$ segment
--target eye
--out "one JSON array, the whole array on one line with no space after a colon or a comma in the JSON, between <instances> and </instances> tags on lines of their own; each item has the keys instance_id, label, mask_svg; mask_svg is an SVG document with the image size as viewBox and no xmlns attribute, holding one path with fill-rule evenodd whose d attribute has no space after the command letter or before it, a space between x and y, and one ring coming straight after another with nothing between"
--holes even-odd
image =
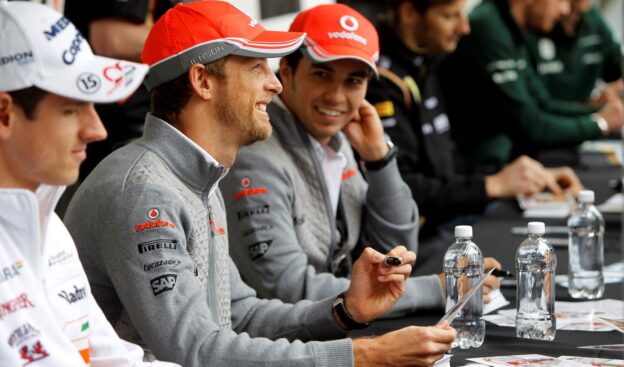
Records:
<instances>
[{"instance_id":1,"label":"eye","mask_svg":"<svg viewBox=\"0 0 624 367\"><path fill-rule=\"evenodd\" d=\"M80 109L78 105L67 105L62 108L62 114L66 116L69 116L74 115L78 113Z\"/></svg>"},{"instance_id":2,"label":"eye","mask_svg":"<svg viewBox=\"0 0 624 367\"><path fill-rule=\"evenodd\" d=\"M363 78L355 77L351 77L347 79L347 83L354 86L358 86L363 84L364 83L364 79Z\"/></svg>"},{"instance_id":3,"label":"eye","mask_svg":"<svg viewBox=\"0 0 624 367\"><path fill-rule=\"evenodd\" d=\"M325 71L321 70L317 70L312 73L313 76L324 79L329 77L329 73Z\"/></svg>"}]
</instances>

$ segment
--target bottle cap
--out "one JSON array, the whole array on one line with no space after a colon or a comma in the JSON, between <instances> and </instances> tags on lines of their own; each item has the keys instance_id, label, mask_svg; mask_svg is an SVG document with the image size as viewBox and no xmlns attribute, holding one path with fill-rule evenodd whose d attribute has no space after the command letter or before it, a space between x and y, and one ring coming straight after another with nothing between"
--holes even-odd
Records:
<instances>
[{"instance_id":1,"label":"bottle cap","mask_svg":"<svg viewBox=\"0 0 624 367\"><path fill-rule=\"evenodd\" d=\"M455 232L454 230L455 237L472 237L472 226L466 225L459 225L455 227Z\"/></svg>"},{"instance_id":2,"label":"bottle cap","mask_svg":"<svg viewBox=\"0 0 624 367\"><path fill-rule=\"evenodd\" d=\"M593 203L595 198L594 192L591 190L583 190L579 192L579 196L578 198L579 202L584 203Z\"/></svg>"},{"instance_id":3,"label":"bottle cap","mask_svg":"<svg viewBox=\"0 0 624 367\"><path fill-rule=\"evenodd\" d=\"M542 235L545 233L545 224L542 222L529 222L527 227L528 231L529 234L533 234Z\"/></svg>"}]
</instances>

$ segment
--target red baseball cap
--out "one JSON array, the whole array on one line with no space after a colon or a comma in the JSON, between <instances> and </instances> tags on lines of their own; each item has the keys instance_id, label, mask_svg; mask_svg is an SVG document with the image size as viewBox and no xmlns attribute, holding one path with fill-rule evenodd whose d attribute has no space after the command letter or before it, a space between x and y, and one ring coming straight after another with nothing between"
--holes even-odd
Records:
<instances>
[{"instance_id":1,"label":"red baseball cap","mask_svg":"<svg viewBox=\"0 0 624 367\"><path fill-rule=\"evenodd\" d=\"M284 56L296 50L304 40L306 33L292 32L268 31L255 20L227 2L206 0L187 3L179 3L164 14L152 27L146 40L141 56L143 62L151 66L144 83L148 91L187 72L192 64L197 63L207 64L231 54L240 56L269 58Z\"/></svg>"},{"instance_id":2,"label":"red baseball cap","mask_svg":"<svg viewBox=\"0 0 624 367\"><path fill-rule=\"evenodd\" d=\"M377 76L376 62L379 56L379 41L377 31L371 22L357 11L342 3L320 5L299 13L290 27L290 31L301 32L306 32L307 36L301 51L310 59L317 62L327 62L340 59L356 59L367 63Z\"/></svg>"}]
</instances>

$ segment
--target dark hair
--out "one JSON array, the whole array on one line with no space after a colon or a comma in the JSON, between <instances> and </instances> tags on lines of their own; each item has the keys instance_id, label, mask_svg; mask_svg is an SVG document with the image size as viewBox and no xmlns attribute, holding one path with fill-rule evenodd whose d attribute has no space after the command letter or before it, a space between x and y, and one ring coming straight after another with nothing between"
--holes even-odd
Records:
<instances>
[{"instance_id":1,"label":"dark hair","mask_svg":"<svg viewBox=\"0 0 624 367\"><path fill-rule=\"evenodd\" d=\"M288 65L291 69L293 74L294 74L296 70L300 60L303 58L303 55L299 48L297 50L291 53L284 57Z\"/></svg>"},{"instance_id":2,"label":"dark hair","mask_svg":"<svg viewBox=\"0 0 624 367\"><path fill-rule=\"evenodd\" d=\"M414 7L418 12L422 14L426 13L428 9L434 6L450 4L458 0L390 0L390 8L392 12L394 19L396 19L396 15L399 5L407 1L411 2Z\"/></svg>"},{"instance_id":3,"label":"dark hair","mask_svg":"<svg viewBox=\"0 0 624 367\"><path fill-rule=\"evenodd\" d=\"M151 114L170 123L176 123L183 107L187 104L193 94L187 71L183 74L172 80L160 85L152 90L150 95L151 99ZM228 57L219 59L205 65L205 72L219 79L225 79L224 65Z\"/></svg>"},{"instance_id":4,"label":"dark hair","mask_svg":"<svg viewBox=\"0 0 624 367\"><path fill-rule=\"evenodd\" d=\"M38 106L41 101L49 92L43 90L37 87L33 86L27 88L9 92L7 93L12 97L13 103L21 108L26 116L29 120L33 120Z\"/></svg>"}]
</instances>

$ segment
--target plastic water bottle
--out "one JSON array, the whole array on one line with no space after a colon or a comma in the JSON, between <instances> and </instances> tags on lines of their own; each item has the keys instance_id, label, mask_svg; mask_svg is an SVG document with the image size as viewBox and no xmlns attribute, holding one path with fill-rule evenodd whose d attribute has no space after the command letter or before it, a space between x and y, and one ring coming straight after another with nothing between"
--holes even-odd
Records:
<instances>
[{"instance_id":1,"label":"plastic water bottle","mask_svg":"<svg viewBox=\"0 0 624 367\"><path fill-rule=\"evenodd\" d=\"M472 240L472 226L455 226L455 233L456 241L450 246L445 255L443 265L445 274L446 290L446 309L448 310L461 299L461 297L479 282L483 273L483 257L479 248ZM483 291L482 285L451 323L457 332L457 337L452 346L463 349L480 347L483 343L485 335L485 322L482 318L483 312Z\"/></svg>"},{"instance_id":2,"label":"plastic water bottle","mask_svg":"<svg viewBox=\"0 0 624 367\"><path fill-rule=\"evenodd\" d=\"M529 222L528 227L528 239L522 242L516 253L517 285L517 294L516 335L520 338L548 340L553 340L556 332L556 319L554 315L555 297L555 273L557 260L553 247L542 237L545 231L545 226L543 222Z\"/></svg>"},{"instance_id":3,"label":"plastic water bottle","mask_svg":"<svg viewBox=\"0 0 624 367\"><path fill-rule=\"evenodd\" d=\"M568 291L572 298L596 299L602 297L604 290L603 266L604 260L603 238L604 232L604 219L594 205L594 192L590 190L584 190L579 193L578 205L568 220L569 242L569 258Z\"/></svg>"}]
</instances>

